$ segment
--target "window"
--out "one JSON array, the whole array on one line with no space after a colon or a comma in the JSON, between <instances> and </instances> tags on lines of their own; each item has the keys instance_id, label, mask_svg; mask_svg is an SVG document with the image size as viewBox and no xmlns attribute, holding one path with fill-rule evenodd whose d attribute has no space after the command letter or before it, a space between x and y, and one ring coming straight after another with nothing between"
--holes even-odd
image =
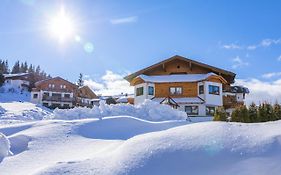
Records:
<instances>
[{"instance_id":1,"label":"window","mask_svg":"<svg viewBox=\"0 0 281 175\"><path fill-rule=\"evenodd\" d=\"M66 89L66 85L63 85L63 89Z\"/></svg>"},{"instance_id":2,"label":"window","mask_svg":"<svg viewBox=\"0 0 281 175\"><path fill-rule=\"evenodd\" d=\"M53 86L50 84L47 86L50 88Z\"/></svg>"},{"instance_id":3,"label":"window","mask_svg":"<svg viewBox=\"0 0 281 175\"><path fill-rule=\"evenodd\" d=\"M47 96L48 97L49 96L49 92L45 92L44 91L43 96Z\"/></svg>"},{"instance_id":4,"label":"window","mask_svg":"<svg viewBox=\"0 0 281 175\"><path fill-rule=\"evenodd\" d=\"M136 96L140 96L143 95L143 87L140 87L136 89Z\"/></svg>"},{"instance_id":5,"label":"window","mask_svg":"<svg viewBox=\"0 0 281 175\"><path fill-rule=\"evenodd\" d=\"M38 94L33 94L33 98L36 99L38 98Z\"/></svg>"},{"instance_id":6,"label":"window","mask_svg":"<svg viewBox=\"0 0 281 175\"><path fill-rule=\"evenodd\" d=\"M55 88L55 84L52 84L52 88Z\"/></svg>"},{"instance_id":7,"label":"window","mask_svg":"<svg viewBox=\"0 0 281 175\"><path fill-rule=\"evenodd\" d=\"M182 87L170 87L170 94L173 95L178 95L182 94Z\"/></svg>"},{"instance_id":8,"label":"window","mask_svg":"<svg viewBox=\"0 0 281 175\"><path fill-rule=\"evenodd\" d=\"M199 88L199 94L204 94L204 85L200 85Z\"/></svg>"},{"instance_id":9,"label":"window","mask_svg":"<svg viewBox=\"0 0 281 175\"><path fill-rule=\"evenodd\" d=\"M148 95L154 95L154 87L152 86L148 86Z\"/></svg>"},{"instance_id":10,"label":"window","mask_svg":"<svg viewBox=\"0 0 281 175\"><path fill-rule=\"evenodd\" d=\"M219 86L209 85L209 94L220 95L220 90Z\"/></svg>"},{"instance_id":11,"label":"window","mask_svg":"<svg viewBox=\"0 0 281 175\"><path fill-rule=\"evenodd\" d=\"M215 112L215 107L208 107L207 105L206 110L206 115L213 116L214 116Z\"/></svg>"},{"instance_id":12,"label":"window","mask_svg":"<svg viewBox=\"0 0 281 175\"><path fill-rule=\"evenodd\" d=\"M60 85L60 88L63 89L63 85Z\"/></svg>"},{"instance_id":13,"label":"window","mask_svg":"<svg viewBox=\"0 0 281 175\"><path fill-rule=\"evenodd\" d=\"M185 106L185 111L187 114L188 115L198 115L199 113L198 106Z\"/></svg>"},{"instance_id":14,"label":"window","mask_svg":"<svg viewBox=\"0 0 281 175\"><path fill-rule=\"evenodd\" d=\"M64 94L65 99L66 98L70 98L70 94Z\"/></svg>"}]
</instances>

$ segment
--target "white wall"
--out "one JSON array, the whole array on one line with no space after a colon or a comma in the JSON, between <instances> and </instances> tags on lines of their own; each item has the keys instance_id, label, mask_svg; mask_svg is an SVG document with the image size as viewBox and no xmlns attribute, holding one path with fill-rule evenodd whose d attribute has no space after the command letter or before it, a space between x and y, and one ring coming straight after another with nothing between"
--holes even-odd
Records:
<instances>
[{"instance_id":1,"label":"white wall","mask_svg":"<svg viewBox=\"0 0 281 175\"><path fill-rule=\"evenodd\" d=\"M204 86L205 90L204 88L205 97L204 99L207 106L222 106L223 104L223 99L222 84L220 83L210 82L206 81L205 84L205 88ZM220 94L218 95L213 94L209 94L209 85L219 86L220 92Z\"/></svg>"},{"instance_id":2,"label":"white wall","mask_svg":"<svg viewBox=\"0 0 281 175\"><path fill-rule=\"evenodd\" d=\"M150 86L154 87L154 95L155 93L155 87L153 83L141 83L143 84L139 84L134 87L134 104L137 105L142 103L146 100L144 99L151 99L155 96L153 95L148 95L148 87ZM139 87L143 87L143 95L139 96L136 96L136 92L137 88L141 88Z\"/></svg>"}]
</instances>

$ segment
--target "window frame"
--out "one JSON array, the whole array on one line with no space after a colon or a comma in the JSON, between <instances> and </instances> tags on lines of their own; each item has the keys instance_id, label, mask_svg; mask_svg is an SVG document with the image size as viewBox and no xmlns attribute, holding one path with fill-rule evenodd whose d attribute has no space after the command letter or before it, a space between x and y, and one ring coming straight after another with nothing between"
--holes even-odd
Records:
<instances>
[{"instance_id":1,"label":"window frame","mask_svg":"<svg viewBox=\"0 0 281 175\"><path fill-rule=\"evenodd\" d=\"M169 87L169 94L172 95L182 95L183 94L183 90L182 86L173 86ZM173 87L175 89L175 93L172 93L171 90ZM176 93L178 88L179 90L180 88L180 93Z\"/></svg>"},{"instance_id":2,"label":"window frame","mask_svg":"<svg viewBox=\"0 0 281 175\"><path fill-rule=\"evenodd\" d=\"M136 96L140 96L144 95L144 87L143 86L141 87L136 88Z\"/></svg>"},{"instance_id":3,"label":"window frame","mask_svg":"<svg viewBox=\"0 0 281 175\"><path fill-rule=\"evenodd\" d=\"M33 94L33 99L38 99L39 98L39 94L38 93L34 93L36 94ZM35 96L36 96L36 97L35 98Z\"/></svg>"},{"instance_id":4,"label":"window frame","mask_svg":"<svg viewBox=\"0 0 281 175\"><path fill-rule=\"evenodd\" d=\"M211 106L206 106L206 115L213 116L214 116L216 109L215 107ZM212 113L210 113L210 108L213 108L214 112ZM209 109L209 110L208 111L208 109Z\"/></svg>"},{"instance_id":5,"label":"window frame","mask_svg":"<svg viewBox=\"0 0 281 175\"><path fill-rule=\"evenodd\" d=\"M208 88L209 94L214 95L220 95L220 86L214 85L209 85ZM214 90L216 87L218 89L217 94Z\"/></svg>"},{"instance_id":6,"label":"window frame","mask_svg":"<svg viewBox=\"0 0 281 175\"><path fill-rule=\"evenodd\" d=\"M187 114L188 115L199 115L199 106L185 106L185 111ZM188 113L186 109L188 108L191 108L191 113ZM192 112L195 110L192 108L196 108L197 112Z\"/></svg>"},{"instance_id":7,"label":"window frame","mask_svg":"<svg viewBox=\"0 0 281 175\"><path fill-rule=\"evenodd\" d=\"M152 86L148 86L148 95L154 96L154 87ZM151 92L152 92L152 93L151 94Z\"/></svg>"},{"instance_id":8,"label":"window frame","mask_svg":"<svg viewBox=\"0 0 281 175\"><path fill-rule=\"evenodd\" d=\"M201 86L200 84L198 88L199 94L200 95L201 95L205 93L204 87L203 83ZM202 88L202 89L201 90L201 88Z\"/></svg>"}]
</instances>

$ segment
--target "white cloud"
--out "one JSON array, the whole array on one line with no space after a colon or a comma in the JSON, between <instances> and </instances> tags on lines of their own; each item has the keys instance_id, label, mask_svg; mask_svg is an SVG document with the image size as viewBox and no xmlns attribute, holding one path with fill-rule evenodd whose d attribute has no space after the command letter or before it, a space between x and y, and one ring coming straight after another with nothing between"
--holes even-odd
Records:
<instances>
[{"instance_id":1,"label":"white cloud","mask_svg":"<svg viewBox=\"0 0 281 175\"><path fill-rule=\"evenodd\" d=\"M281 61L281 54L277 59L277 61Z\"/></svg>"},{"instance_id":2,"label":"white cloud","mask_svg":"<svg viewBox=\"0 0 281 175\"><path fill-rule=\"evenodd\" d=\"M246 48L249 50L254 50L258 47L255 45L251 45Z\"/></svg>"},{"instance_id":3,"label":"white cloud","mask_svg":"<svg viewBox=\"0 0 281 175\"><path fill-rule=\"evenodd\" d=\"M267 101L267 102L274 103L277 101L280 103L281 101L281 79L277 80L273 82L264 82L257 79L237 79L236 82L237 85L242 85L248 88L249 88L250 92L251 93L246 96L246 104L248 104L248 105L253 102L254 102L257 104Z\"/></svg>"},{"instance_id":4,"label":"white cloud","mask_svg":"<svg viewBox=\"0 0 281 175\"><path fill-rule=\"evenodd\" d=\"M105 75L102 76L100 82L92 80L93 79L88 79L84 81L85 85L87 85L92 89L93 89L96 94L101 94L105 96L110 95L118 95L122 93L126 93L131 94L133 93L133 87L130 87L130 84L124 79L122 78L126 75L118 74L117 74L111 71L107 70Z\"/></svg>"},{"instance_id":5,"label":"white cloud","mask_svg":"<svg viewBox=\"0 0 281 175\"><path fill-rule=\"evenodd\" d=\"M221 46L225 49L242 49L242 47L236 44L232 43L230 44L228 44Z\"/></svg>"},{"instance_id":6,"label":"white cloud","mask_svg":"<svg viewBox=\"0 0 281 175\"><path fill-rule=\"evenodd\" d=\"M129 17L114 19L110 20L111 24L117 24L132 23L137 22L138 18L137 16L129 16Z\"/></svg>"},{"instance_id":7,"label":"white cloud","mask_svg":"<svg viewBox=\"0 0 281 175\"><path fill-rule=\"evenodd\" d=\"M269 79L270 78L277 77L281 76L281 72L272 72L264 74L261 76L264 78L268 78Z\"/></svg>"},{"instance_id":8,"label":"white cloud","mask_svg":"<svg viewBox=\"0 0 281 175\"><path fill-rule=\"evenodd\" d=\"M232 68L234 69L244 67L249 65L249 63L245 61L244 61L238 56L236 57L232 60L233 62Z\"/></svg>"}]
</instances>

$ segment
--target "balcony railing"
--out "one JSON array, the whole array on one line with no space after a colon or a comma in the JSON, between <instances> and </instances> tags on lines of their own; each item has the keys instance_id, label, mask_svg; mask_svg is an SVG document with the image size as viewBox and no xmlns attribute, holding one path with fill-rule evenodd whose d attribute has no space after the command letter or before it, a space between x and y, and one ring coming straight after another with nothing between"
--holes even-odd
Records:
<instances>
[{"instance_id":1,"label":"balcony railing","mask_svg":"<svg viewBox=\"0 0 281 175\"><path fill-rule=\"evenodd\" d=\"M48 101L61 102L73 102L76 100L73 98L62 97L56 96L43 96L42 100L44 101Z\"/></svg>"},{"instance_id":2,"label":"balcony railing","mask_svg":"<svg viewBox=\"0 0 281 175\"><path fill-rule=\"evenodd\" d=\"M244 104L244 102L241 102L237 101L236 96L226 95L228 96L223 96L223 104L225 108L234 108L236 107Z\"/></svg>"}]
</instances>

